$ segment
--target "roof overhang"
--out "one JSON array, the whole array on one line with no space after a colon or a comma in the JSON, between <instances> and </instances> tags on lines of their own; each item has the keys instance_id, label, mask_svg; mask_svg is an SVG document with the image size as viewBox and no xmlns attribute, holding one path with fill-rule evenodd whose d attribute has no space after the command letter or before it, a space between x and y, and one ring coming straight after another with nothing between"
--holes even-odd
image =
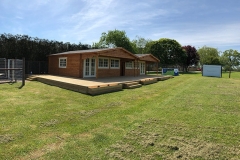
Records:
<instances>
[{"instance_id":1,"label":"roof overhang","mask_svg":"<svg viewBox=\"0 0 240 160\"><path fill-rule=\"evenodd\" d=\"M143 61L152 62L160 62L160 60L151 54L137 54L137 55L139 59L139 60Z\"/></svg>"},{"instance_id":2,"label":"roof overhang","mask_svg":"<svg viewBox=\"0 0 240 160\"><path fill-rule=\"evenodd\" d=\"M71 51L60 53L48 55L51 56L62 56L76 54L82 54L82 58L84 59L93 57L98 56L110 57L117 58L123 58L127 59L136 60L138 59L138 57L125 49L121 47L118 47L116 48L97 49L85 50Z\"/></svg>"}]
</instances>

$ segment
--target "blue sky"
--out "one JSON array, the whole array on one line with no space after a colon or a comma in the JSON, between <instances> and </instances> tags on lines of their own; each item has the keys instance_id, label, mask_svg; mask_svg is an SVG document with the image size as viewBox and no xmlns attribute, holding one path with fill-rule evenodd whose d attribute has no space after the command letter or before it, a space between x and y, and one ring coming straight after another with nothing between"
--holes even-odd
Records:
<instances>
[{"instance_id":1,"label":"blue sky","mask_svg":"<svg viewBox=\"0 0 240 160\"><path fill-rule=\"evenodd\" d=\"M116 29L125 31L127 36L132 40L139 36L147 39L156 40L163 38L168 38L177 40L182 45L191 45L197 48L201 47L205 45L211 47L217 48L221 51L232 49L240 51L240 0L150 0L0 0L0 33L25 34L34 37L73 43L80 43L92 45L93 42L98 42L102 32Z\"/></svg>"}]
</instances>

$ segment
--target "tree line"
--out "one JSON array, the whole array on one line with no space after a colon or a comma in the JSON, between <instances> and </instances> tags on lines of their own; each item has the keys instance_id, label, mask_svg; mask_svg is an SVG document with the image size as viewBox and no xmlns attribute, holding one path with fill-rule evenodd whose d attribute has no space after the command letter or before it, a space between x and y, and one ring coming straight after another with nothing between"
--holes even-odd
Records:
<instances>
[{"instance_id":1,"label":"tree line","mask_svg":"<svg viewBox=\"0 0 240 160\"><path fill-rule=\"evenodd\" d=\"M163 38L154 41L150 39L146 39L142 37L138 36L131 41L127 36L125 31L121 31L115 29L107 32L103 32L98 42L96 42L91 46L87 44L74 44L44 39L40 39L36 37L31 37L27 35L0 34L0 58L20 58L25 57L26 60L31 61L47 61L47 56L51 54L59 53L68 51L90 49L92 49L122 47L131 52L135 54L147 54L151 53L160 60L160 67L175 66L179 66L183 67L183 70L187 71L188 66L198 66L200 67L204 64L209 64L222 65L225 71L240 70L240 53L236 50L231 49L227 50L222 53L215 48L204 46L197 50L194 46L189 45L185 46L181 46L180 43L173 39Z\"/></svg>"},{"instance_id":2,"label":"tree line","mask_svg":"<svg viewBox=\"0 0 240 160\"><path fill-rule=\"evenodd\" d=\"M20 59L24 56L27 61L47 61L47 56L51 54L59 53L68 51L89 49L90 48L88 44L80 44L82 43L76 44L72 44L68 42L66 43L61 42L52 40L45 39L41 39L37 37L31 37L27 35L22 35L16 34L18 35L7 34L5 33L0 35L0 57L9 59L16 58Z\"/></svg>"},{"instance_id":3,"label":"tree line","mask_svg":"<svg viewBox=\"0 0 240 160\"><path fill-rule=\"evenodd\" d=\"M236 70L240 71L240 53L236 50L231 49L227 50L222 53L215 48L204 46L197 50L194 46L189 45L181 46L180 43L173 39L164 38L154 41L137 36L134 40L130 41L130 40L127 36L125 31L121 31L114 29L116 30L111 30L107 32L103 32L100 38L99 42L93 43L93 48L103 48L122 47L128 50L133 53L137 54L150 53L152 54L160 60L160 66L163 67L171 66L175 65L182 66L183 70L187 71L188 66L196 66L200 67L205 64L212 65L222 65L224 70L227 71Z\"/></svg>"},{"instance_id":4,"label":"tree line","mask_svg":"<svg viewBox=\"0 0 240 160\"><path fill-rule=\"evenodd\" d=\"M93 44L92 48L103 48L122 47L135 54L147 54L151 53L152 54L159 59L160 59L160 67L174 66L172 65L177 66L175 65L181 66L186 70L189 65L197 65L199 61L199 56L195 47L189 45L187 46L182 46L175 40L166 38L162 38L156 41L151 41L153 40L143 38L139 36L135 36L137 38L131 41L130 40L126 35L126 31L112 30L113 31L103 32L101 37L100 38L99 42Z\"/></svg>"}]
</instances>

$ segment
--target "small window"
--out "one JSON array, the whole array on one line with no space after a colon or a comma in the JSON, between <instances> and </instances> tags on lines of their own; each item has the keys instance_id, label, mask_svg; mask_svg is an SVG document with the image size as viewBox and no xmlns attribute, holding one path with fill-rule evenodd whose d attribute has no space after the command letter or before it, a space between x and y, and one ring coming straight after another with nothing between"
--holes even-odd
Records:
<instances>
[{"instance_id":1,"label":"small window","mask_svg":"<svg viewBox=\"0 0 240 160\"><path fill-rule=\"evenodd\" d=\"M109 66L109 62L108 58L99 58L99 68L108 68Z\"/></svg>"},{"instance_id":2,"label":"small window","mask_svg":"<svg viewBox=\"0 0 240 160\"><path fill-rule=\"evenodd\" d=\"M63 58L59 58L59 68L66 68L67 66L67 58L65 57L61 57Z\"/></svg>"},{"instance_id":3,"label":"small window","mask_svg":"<svg viewBox=\"0 0 240 160\"><path fill-rule=\"evenodd\" d=\"M125 65L126 69L132 69L133 67L133 62L126 62Z\"/></svg>"},{"instance_id":4,"label":"small window","mask_svg":"<svg viewBox=\"0 0 240 160\"><path fill-rule=\"evenodd\" d=\"M111 59L111 68L119 68L120 64L119 66L120 60L118 59Z\"/></svg>"}]
</instances>

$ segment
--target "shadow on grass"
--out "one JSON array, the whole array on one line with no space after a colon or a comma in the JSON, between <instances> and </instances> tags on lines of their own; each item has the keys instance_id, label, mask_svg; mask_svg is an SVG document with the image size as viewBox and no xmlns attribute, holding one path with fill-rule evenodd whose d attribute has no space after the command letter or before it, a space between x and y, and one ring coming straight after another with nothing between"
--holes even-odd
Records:
<instances>
[{"instance_id":1,"label":"shadow on grass","mask_svg":"<svg viewBox=\"0 0 240 160\"><path fill-rule=\"evenodd\" d=\"M1 89L1 90L6 89L16 88L20 89L25 85L17 85L21 83L16 82L6 81L3 81L5 82L0 81ZM13 86L11 88L7 87L9 86ZM3 86L5 87L2 87Z\"/></svg>"}]
</instances>

